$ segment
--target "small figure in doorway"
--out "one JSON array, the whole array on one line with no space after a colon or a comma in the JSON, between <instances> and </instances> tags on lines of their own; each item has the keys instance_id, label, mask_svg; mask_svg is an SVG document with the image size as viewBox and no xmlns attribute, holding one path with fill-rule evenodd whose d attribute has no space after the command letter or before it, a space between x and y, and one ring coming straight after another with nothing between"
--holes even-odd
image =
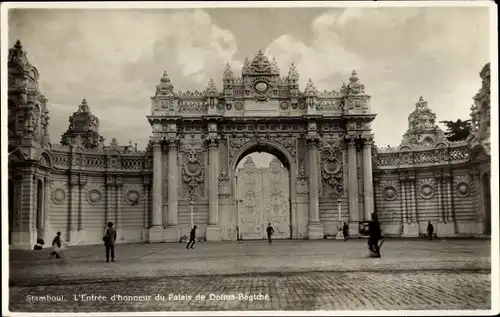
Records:
<instances>
[{"instance_id":1,"label":"small figure in doorway","mask_svg":"<svg viewBox=\"0 0 500 317\"><path fill-rule=\"evenodd\" d=\"M266 230L268 238L268 241L270 245L272 242L272 235L274 234L274 230L272 226L271 227L271 223L268 223L268 226Z\"/></svg>"},{"instance_id":2,"label":"small figure in doorway","mask_svg":"<svg viewBox=\"0 0 500 317\"><path fill-rule=\"evenodd\" d=\"M346 222L345 221L342 229L343 237L344 237L344 241L347 241L349 238L349 228Z\"/></svg>"},{"instance_id":3,"label":"small figure in doorway","mask_svg":"<svg viewBox=\"0 0 500 317\"><path fill-rule=\"evenodd\" d=\"M108 228L103 239L106 249L106 262L109 262L110 254L111 256L111 262L115 262L115 254L114 250L117 233L115 229L113 228L113 224L112 222L108 222L107 227L108 225Z\"/></svg>"},{"instance_id":4,"label":"small figure in doorway","mask_svg":"<svg viewBox=\"0 0 500 317\"><path fill-rule=\"evenodd\" d=\"M54 256L55 254L56 258L60 258L60 254L62 249L61 232L57 232L57 233L52 242L53 251L50 254L49 260L50 259Z\"/></svg>"},{"instance_id":5,"label":"small figure in doorway","mask_svg":"<svg viewBox=\"0 0 500 317\"><path fill-rule=\"evenodd\" d=\"M432 240L433 235L434 231L434 228L430 221L428 221L427 231L429 239L430 240Z\"/></svg>"},{"instance_id":6,"label":"small figure in doorway","mask_svg":"<svg viewBox=\"0 0 500 317\"><path fill-rule=\"evenodd\" d=\"M194 245L196 241L196 232L197 226L195 225L191 231L190 234L190 238L188 243L186 247L188 249L194 249Z\"/></svg>"}]
</instances>

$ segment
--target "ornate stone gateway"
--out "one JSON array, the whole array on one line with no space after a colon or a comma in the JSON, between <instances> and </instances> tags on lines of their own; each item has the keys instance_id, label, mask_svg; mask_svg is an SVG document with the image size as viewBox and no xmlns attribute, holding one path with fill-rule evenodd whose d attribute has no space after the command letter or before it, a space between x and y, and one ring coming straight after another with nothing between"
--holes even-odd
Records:
<instances>
[{"instance_id":1,"label":"ornate stone gateway","mask_svg":"<svg viewBox=\"0 0 500 317\"><path fill-rule=\"evenodd\" d=\"M255 164L250 156L248 156L243 167L236 172L237 198L239 202L237 213L238 213L238 225L240 238L244 240L255 239L262 239L266 238L266 228L268 223L271 223L275 231L273 238L278 239L283 239L290 238L290 197L289 192L290 182L289 173L275 157L268 168L256 168Z\"/></svg>"}]
</instances>

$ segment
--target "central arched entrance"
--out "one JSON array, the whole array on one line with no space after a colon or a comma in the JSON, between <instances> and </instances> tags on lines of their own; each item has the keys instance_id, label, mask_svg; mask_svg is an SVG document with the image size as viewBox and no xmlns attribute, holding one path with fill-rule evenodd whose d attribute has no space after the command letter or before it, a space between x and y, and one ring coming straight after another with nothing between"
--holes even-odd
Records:
<instances>
[{"instance_id":1,"label":"central arched entrance","mask_svg":"<svg viewBox=\"0 0 500 317\"><path fill-rule=\"evenodd\" d=\"M233 178L233 190L236 202L235 213L238 240L259 240L267 238L266 229L270 222L274 230L273 239L291 239L293 235L292 195L293 191L293 170L290 158L284 153L285 151L269 144L262 144L254 143L243 147L232 166Z\"/></svg>"}]
</instances>

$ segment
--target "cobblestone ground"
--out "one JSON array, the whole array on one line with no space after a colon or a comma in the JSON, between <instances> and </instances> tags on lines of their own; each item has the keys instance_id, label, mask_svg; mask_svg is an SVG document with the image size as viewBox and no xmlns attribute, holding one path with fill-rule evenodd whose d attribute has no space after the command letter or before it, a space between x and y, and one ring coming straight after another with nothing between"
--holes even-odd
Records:
<instances>
[{"instance_id":1,"label":"cobblestone ground","mask_svg":"<svg viewBox=\"0 0 500 317\"><path fill-rule=\"evenodd\" d=\"M490 309L490 242L486 240L412 241L389 240L385 242L380 259L367 258L366 240L353 240L348 242L334 241L277 241L271 245L260 242L198 244L195 250L187 250L180 244L117 245L117 263L102 263L103 246L72 247L66 253L64 260L48 260L48 251L10 251L10 310L26 312L55 312L208 310L286 310L419 309ZM35 301L28 296L63 295L64 301L59 303ZM106 300L75 300L74 295L106 295ZM262 299L239 298L239 294L261 294L269 297ZM151 296L151 298L112 298L114 294L124 296ZM209 294L225 294L226 298L210 298ZM179 298L169 298L169 294L177 294ZM166 297L155 299L156 293Z\"/></svg>"}]
</instances>

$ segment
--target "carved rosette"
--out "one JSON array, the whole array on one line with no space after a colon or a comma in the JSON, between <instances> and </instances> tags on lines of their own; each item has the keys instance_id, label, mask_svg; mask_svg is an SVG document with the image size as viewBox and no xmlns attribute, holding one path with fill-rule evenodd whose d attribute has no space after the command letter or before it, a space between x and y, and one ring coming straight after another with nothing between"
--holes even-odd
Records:
<instances>
[{"instance_id":1,"label":"carved rosette","mask_svg":"<svg viewBox=\"0 0 500 317\"><path fill-rule=\"evenodd\" d=\"M143 198L143 196L141 192L141 185L137 184L128 184L130 185L126 185L123 191L124 193L124 199L127 204L132 205L137 205Z\"/></svg>"},{"instance_id":2,"label":"carved rosette","mask_svg":"<svg viewBox=\"0 0 500 317\"><path fill-rule=\"evenodd\" d=\"M227 173L224 169L222 169L219 175L218 180L218 193L219 197L226 197L230 196L230 179Z\"/></svg>"},{"instance_id":3,"label":"carved rosette","mask_svg":"<svg viewBox=\"0 0 500 317\"><path fill-rule=\"evenodd\" d=\"M297 186L296 190L298 195L307 195L309 192L308 176L305 169L303 165L301 165L298 172L297 179Z\"/></svg>"},{"instance_id":4,"label":"carved rosette","mask_svg":"<svg viewBox=\"0 0 500 317\"><path fill-rule=\"evenodd\" d=\"M326 184L327 184L339 194L343 193L343 176L342 153L337 146L333 145L323 151L324 156L321 168L322 172L322 177Z\"/></svg>"},{"instance_id":5,"label":"carved rosette","mask_svg":"<svg viewBox=\"0 0 500 317\"><path fill-rule=\"evenodd\" d=\"M193 200L195 195L196 187L204 181L204 169L198 158L198 153L195 149L191 149L188 154L187 162L185 163L182 171L183 175L183 182L188 185L188 195L190 200Z\"/></svg>"},{"instance_id":6,"label":"carved rosette","mask_svg":"<svg viewBox=\"0 0 500 317\"><path fill-rule=\"evenodd\" d=\"M423 179L419 180L419 193L422 198L426 199L430 199L434 196L435 192L435 186L436 184L435 179L431 178L425 178L427 179Z\"/></svg>"},{"instance_id":7,"label":"carved rosette","mask_svg":"<svg viewBox=\"0 0 500 317\"><path fill-rule=\"evenodd\" d=\"M380 182L380 186L382 189L382 195L385 200L390 201L396 200L398 195L398 185L397 181L391 180L387 181L384 181Z\"/></svg>"},{"instance_id":8,"label":"carved rosette","mask_svg":"<svg viewBox=\"0 0 500 317\"><path fill-rule=\"evenodd\" d=\"M99 203L102 200L103 196L102 192L101 185L93 183L88 183L85 189L86 191L86 198L89 203L91 205Z\"/></svg>"},{"instance_id":9,"label":"carved rosette","mask_svg":"<svg viewBox=\"0 0 500 317\"><path fill-rule=\"evenodd\" d=\"M51 198L53 202L53 203L58 205L64 203L67 197L65 183L60 181L53 181L51 185L52 190L51 191Z\"/></svg>"},{"instance_id":10,"label":"carved rosette","mask_svg":"<svg viewBox=\"0 0 500 317\"><path fill-rule=\"evenodd\" d=\"M454 178L453 187L455 188L457 196L462 197L466 197L470 195L471 189L470 181L470 177L466 175L461 175L463 176L458 176Z\"/></svg>"}]
</instances>

